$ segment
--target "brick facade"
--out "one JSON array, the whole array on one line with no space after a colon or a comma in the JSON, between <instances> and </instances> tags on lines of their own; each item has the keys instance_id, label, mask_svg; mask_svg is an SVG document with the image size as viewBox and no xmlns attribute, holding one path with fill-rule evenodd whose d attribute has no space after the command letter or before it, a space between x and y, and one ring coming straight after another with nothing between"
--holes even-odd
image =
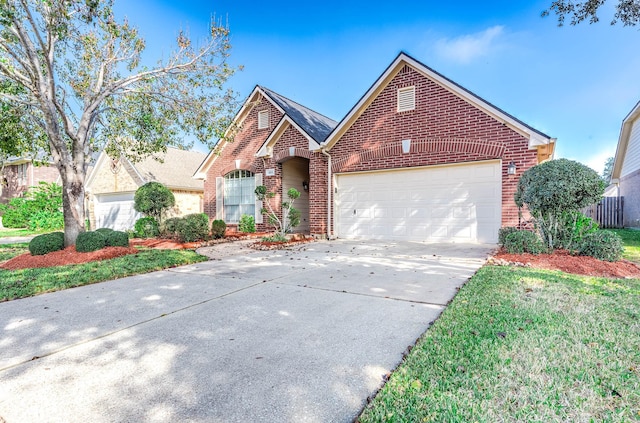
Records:
<instances>
[{"instance_id":1,"label":"brick facade","mask_svg":"<svg viewBox=\"0 0 640 423\"><path fill-rule=\"evenodd\" d=\"M263 176L263 184L271 191L280 192L281 184L281 165L270 161L263 163L263 159L255 157L256 153L264 143L283 115L272 103L258 95L258 98L252 100L251 107L244 118L238 131L231 142L226 142L222 147L210 168L208 170L204 185L204 211L213 220L216 216L217 205L216 200L216 178L223 176L236 169L246 170L264 175L264 168L275 169L275 176ZM264 129L257 129L258 113L265 110L269 110L269 126ZM268 230L266 223L255 225L258 231ZM278 196L272 200L274 205L282 199Z\"/></svg>"},{"instance_id":2,"label":"brick facade","mask_svg":"<svg viewBox=\"0 0 640 423\"><path fill-rule=\"evenodd\" d=\"M348 125L337 140L329 145L333 174L496 160L502 160L502 226L514 226L519 223L518 210L513 199L519 175L527 169L537 164L540 158L536 149L531 149L528 137L512 127L458 95L406 63L395 75L391 75L365 108L351 120L345 119ZM282 199L282 163L294 156L309 159L309 186L310 232L314 235L327 235L328 195L335 190L329 183L328 157L321 152L309 150L309 140L293 126L287 127L274 142L266 158L255 156L284 116L269 100L258 92L246 102L252 106L241 118L241 127L233 141L224 145L206 170L204 210L213 219L216 215L216 179L236 169L243 169L264 175L265 169L274 169L276 175L263 177L263 184L278 194L271 202L277 210ZM415 110L397 112L397 89L415 86ZM257 129L257 114L263 110L269 110L269 129ZM508 175L508 164L514 162L517 169L516 175ZM411 140L409 151L403 153L402 140ZM271 230L267 223L257 225L258 230Z\"/></svg>"},{"instance_id":3,"label":"brick facade","mask_svg":"<svg viewBox=\"0 0 640 423\"><path fill-rule=\"evenodd\" d=\"M60 175L56 167L52 165L41 165L37 166L30 162L26 162L22 164L14 164L5 166L0 177L0 202L7 202L12 198L21 196L30 186L36 186L41 182L51 183L55 182L61 184Z\"/></svg>"},{"instance_id":4,"label":"brick facade","mask_svg":"<svg viewBox=\"0 0 640 423\"><path fill-rule=\"evenodd\" d=\"M512 160L517 166L517 175L537 163L537 151L529 149L527 139L515 131L431 80L409 66L405 66L380 93L333 147L330 152L333 160L332 171L337 173L448 164L496 159L502 159L502 226L510 226L518 224L518 210L513 199L518 178L507 174L507 166ZM416 86L416 108L410 111L397 112L397 89L411 86ZM402 140L412 140L409 153L402 153Z\"/></svg>"}]
</instances>

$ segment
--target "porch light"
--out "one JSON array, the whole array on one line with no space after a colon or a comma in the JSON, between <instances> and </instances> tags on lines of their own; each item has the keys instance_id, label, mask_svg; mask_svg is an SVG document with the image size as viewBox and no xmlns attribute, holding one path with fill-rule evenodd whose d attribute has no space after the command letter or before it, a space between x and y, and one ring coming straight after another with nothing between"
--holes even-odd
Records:
<instances>
[{"instance_id":1,"label":"porch light","mask_svg":"<svg viewBox=\"0 0 640 423\"><path fill-rule=\"evenodd\" d=\"M308 181L304 181L303 180L302 185L304 191L308 191L309 189L309 185Z\"/></svg>"},{"instance_id":2,"label":"porch light","mask_svg":"<svg viewBox=\"0 0 640 423\"><path fill-rule=\"evenodd\" d=\"M515 165L514 161L511 161L508 166L508 175L515 175L516 173L516 163Z\"/></svg>"}]
</instances>

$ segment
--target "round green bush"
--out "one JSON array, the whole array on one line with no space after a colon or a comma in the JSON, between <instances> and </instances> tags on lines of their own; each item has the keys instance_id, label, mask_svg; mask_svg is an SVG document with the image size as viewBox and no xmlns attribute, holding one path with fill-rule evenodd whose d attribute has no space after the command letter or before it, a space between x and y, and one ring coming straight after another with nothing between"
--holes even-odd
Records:
<instances>
[{"instance_id":1,"label":"round green bush","mask_svg":"<svg viewBox=\"0 0 640 423\"><path fill-rule=\"evenodd\" d=\"M89 232L81 232L78 236L76 240L76 252L90 252L100 250L106 246L106 237L102 234L98 232L93 231Z\"/></svg>"},{"instance_id":2,"label":"round green bush","mask_svg":"<svg viewBox=\"0 0 640 423\"><path fill-rule=\"evenodd\" d=\"M161 220L163 213L175 205L175 198L173 193L165 186L158 182L149 182L138 188L134 195L134 209L139 212L151 217Z\"/></svg>"},{"instance_id":3,"label":"round green bush","mask_svg":"<svg viewBox=\"0 0 640 423\"><path fill-rule=\"evenodd\" d=\"M222 220L214 220L211 225L211 236L215 239L223 238L225 234L226 230L226 223Z\"/></svg>"},{"instance_id":4,"label":"round green bush","mask_svg":"<svg viewBox=\"0 0 640 423\"><path fill-rule=\"evenodd\" d=\"M515 227L503 227L499 229L499 243L500 245L504 245L506 240L506 237L512 233L516 232L519 230Z\"/></svg>"},{"instance_id":5,"label":"round green bush","mask_svg":"<svg viewBox=\"0 0 640 423\"><path fill-rule=\"evenodd\" d=\"M182 222L182 218L176 217L170 218L165 220L162 225L161 232L161 236L168 238L173 238L177 236L178 229Z\"/></svg>"},{"instance_id":6,"label":"round green bush","mask_svg":"<svg viewBox=\"0 0 640 423\"><path fill-rule=\"evenodd\" d=\"M524 230L516 230L505 237L504 247L507 252L511 254L516 254L529 253L537 255L546 251L545 247L538 235L530 231Z\"/></svg>"},{"instance_id":7,"label":"round green bush","mask_svg":"<svg viewBox=\"0 0 640 423\"><path fill-rule=\"evenodd\" d=\"M255 233L256 231L255 224L255 220L254 216L245 214L243 214L240 219L238 226L238 230L239 232L248 233Z\"/></svg>"},{"instance_id":8,"label":"round green bush","mask_svg":"<svg viewBox=\"0 0 640 423\"><path fill-rule=\"evenodd\" d=\"M106 236L111 233L115 231L114 230L110 228L99 228L94 231L100 233Z\"/></svg>"},{"instance_id":9,"label":"round green bush","mask_svg":"<svg viewBox=\"0 0 640 423\"><path fill-rule=\"evenodd\" d=\"M64 232L53 232L50 233L39 235L35 237L30 241L29 246L29 250L32 255L43 255L51 252L58 251L64 249Z\"/></svg>"},{"instance_id":10,"label":"round green bush","mask_svg":"<svg viewBox=\"0 0 640 423\"><path fill-rule=\"evenodd\" d=\"M152 217L144 217L137 220L134 226L135 232L137 237L142 238L146 238L157 237L159 234L159 227L158 223L156 219Z\"/></svg>"},{"instance_id":11,"label":"round green bush","mask_svg":"<svg viewBox=\"0 0 640 423\"><path fill-rule=\"evenodd\" d=\"M209 220L207 215L203 213L197 213L195 214L191 214L184 216L177 228L178 235L181 241L186 242L193 242L207 239L209 234Z\"/></svg>"},{"instance_id":12,"label":"round green bush","mask_svg":"<svg viewBox=\"0 0 640 423\"><path fill-rule=\"evenodd\" d=\"M105 236L106 242L106 246L119 247L117 246L124 247L129 247L129 235L125 232L119 231L115 231L111 230L110 232L101 232Z\"/></svg>"},{"instance_id":13,"label":"round green bush","mask_svg":"<svg viewBox=\"0 0 640 423\"><path fill-rule=\"evenodd\" d=\"M613 232L604 230L598 230L584 236L581 241L578 250L578 254L586 256L594 257L600 260L614 262L620 260L624 249L622 240L619 235Z\"/></svg>"}]
</instances>

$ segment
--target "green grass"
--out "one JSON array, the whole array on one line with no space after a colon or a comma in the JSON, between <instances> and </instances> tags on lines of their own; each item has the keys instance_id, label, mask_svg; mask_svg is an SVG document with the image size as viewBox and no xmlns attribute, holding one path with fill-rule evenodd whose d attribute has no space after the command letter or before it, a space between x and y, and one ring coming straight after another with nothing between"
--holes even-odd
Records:
<instances>
[{"instance_id":1,"label":"green grass","mask_svg":"<svg viewBox=\"0 0 640 423\"><path fill-rule=\"evenodd\" d=\"M623 255L623 258L634 262L640 264L640 230L626 229L617 229L613 231L620 235L623 241L625 248Z\"/></svg>"},{"instance_id":2,"label":"green grass","mask_svg":"<svg viewBox=\"0 0 640 423\"><path fill-rule=\"evenodd\" d=\"M433 326L421 338L360 418L360 422L620 422L640 421L640 279L614 280L581 276L529 268L485 266L467 283Z\"/></svg>"},{"instance_id":3,"label":"green grass","mask_svg":"<svg viewBox=\"0 0 640 423\"><path fill-rule=\"evenodd\" d=\"M32 231L28 229L20 229L2 228L0 231L0 238L7 237L17 237L37 235L43 233L47 232L49 231L42 232L44 231Z\"/></svg>"},{"instance_id":4,"label":"green grass","mask_svg":"<svg viewBox=\"0 0 640 423\"><path fill-rule=\"evenodd\" d=\"M0 263L1 263L21 254L28 252L28 243L15 243L13 244L0 244Z\"/></svg>"},{"instance_id":5,"label":"green grass","mask_svg":"<svg viewBox=\"0 0 640 423\"><path fill-rule=\"evenodd\" d=\"M129 276L207 260L207 258L189 250L174 250L144 249L135 254L112 259L88 263L55 267L18 270L0 270L0 301L12 300L31 296L46 292L50 292ZM14 243L12 246L0 245L0 262L27 251L26 244L22 244L21 251L17 252Z\"/></svg>"}]
</instances>

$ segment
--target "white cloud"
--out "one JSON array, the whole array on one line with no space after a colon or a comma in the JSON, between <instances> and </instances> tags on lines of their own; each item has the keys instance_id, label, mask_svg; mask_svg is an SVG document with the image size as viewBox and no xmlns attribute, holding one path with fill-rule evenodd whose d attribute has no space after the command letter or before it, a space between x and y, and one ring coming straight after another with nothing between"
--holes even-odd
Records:
<instances>
[{"instance_id":1,"label":"white cloud","mask_svg":"<svg viewBox=\"0 0 640 423\"><path fill-rule=\"evenodd\" d=\"M450 39L444 38L437 41L435 47L437 54L446 59L454 61L459 63L466 64L480 57L485 56L495 47L497 41L504 31L504 26L493 26L481 32L469 35L465 35Z\"/></svg>"}]
</instances>

